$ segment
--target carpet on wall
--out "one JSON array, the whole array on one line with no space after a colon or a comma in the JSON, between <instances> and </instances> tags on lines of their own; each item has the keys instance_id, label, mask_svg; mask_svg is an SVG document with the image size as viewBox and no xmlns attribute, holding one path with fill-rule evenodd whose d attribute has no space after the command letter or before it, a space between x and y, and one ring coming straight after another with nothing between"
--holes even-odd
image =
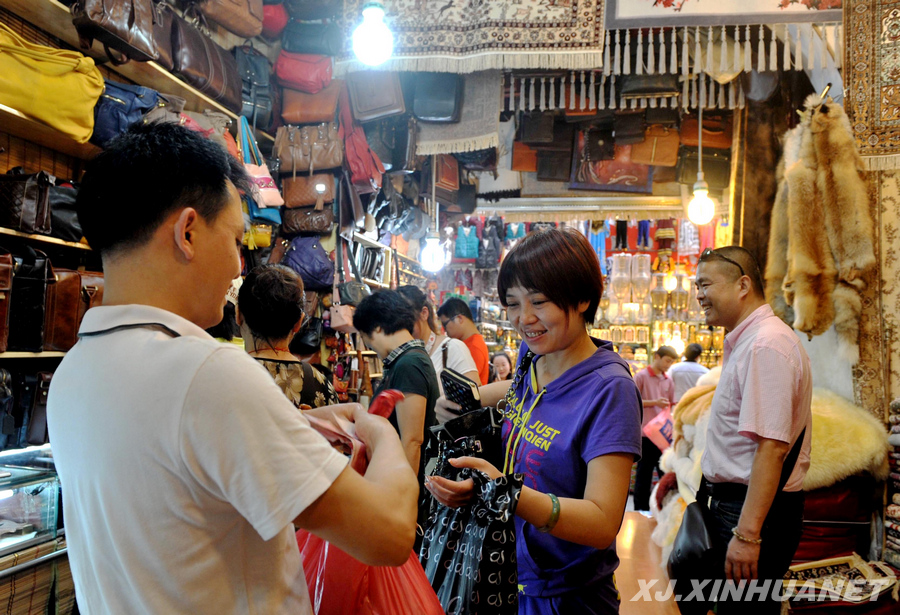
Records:
<instances>
[{"instance_id":1,"label":"carpet on wall","mask_svg":"<svg viewBox=\"0 0 900 615\"><path fill-rule=\"evenodd\" d=\"M463 102L458 123L441 123L419 122L419 130L416 142L416 155L428 155L467 152L497 147L499 143L500 114L503 96L503 80L501 71L491 70L465 75L463 93Z\"/></svg>"}]
</instances>

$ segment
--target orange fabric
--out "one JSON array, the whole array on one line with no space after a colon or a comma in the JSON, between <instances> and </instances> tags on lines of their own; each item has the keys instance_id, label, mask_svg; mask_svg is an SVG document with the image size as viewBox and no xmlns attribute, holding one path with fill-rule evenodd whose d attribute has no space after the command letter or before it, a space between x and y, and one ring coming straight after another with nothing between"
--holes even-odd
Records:
<instances>
[{"instance_id":1,"label":"orange fabric","mask_svg":"<svg viewBox=\"0 0 900 615\"><path fill-rule=\"evenodd\" d=\"M488 384L489 376L489 355L487 347L482 334L474 334L463 341L468 348L477 367L482 386Z\"/></svg>"}]
</instances>

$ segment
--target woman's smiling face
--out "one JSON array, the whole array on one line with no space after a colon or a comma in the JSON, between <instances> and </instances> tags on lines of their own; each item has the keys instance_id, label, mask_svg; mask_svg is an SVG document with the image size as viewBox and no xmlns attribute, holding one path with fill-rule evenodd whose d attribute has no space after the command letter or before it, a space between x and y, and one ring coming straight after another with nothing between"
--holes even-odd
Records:
<instances>
[{"instance_id":1,"label":"woman's smiling face","mask_svg":"<svg viewBox=\"0 0 900 615\"><path fill-rule=\"evenodd\" d=\"M529 348L539 355L544 355L565 349L577 340L580 335L584 335L584 322L580 312L574 309L568 313L552 302L542 293L519 286L508 288L506 295L508 317L512 325L523 339L527 342ZM586 304L578 307L582 312L587 308Z\"/></svg>"}]
</instances>

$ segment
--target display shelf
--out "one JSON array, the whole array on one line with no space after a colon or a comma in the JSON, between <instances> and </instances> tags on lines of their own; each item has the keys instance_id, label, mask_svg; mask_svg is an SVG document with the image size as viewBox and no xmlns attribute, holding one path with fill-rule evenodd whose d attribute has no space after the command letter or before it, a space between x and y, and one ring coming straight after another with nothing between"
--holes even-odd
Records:
<instances>
[{"instance_id":1,"label":"display shelf","mask_svg":"<svg viewBox=\"0 0 900 615\"><path fill-rule=\"evenodd\" d=\"M382 378L383 376L383 372L378 372L380 373L370 373L369 378L370 376L370 379Z\"/></svg>"},{"instance_id":2,"label":"display shelf","mask_svg":"<svg viewBox=\"0 0 900 615\"><path fill-rule=\"evenodd\" d=\"M363 245L366 247L377 249L387 249L388 247L368 237L363 234L358 232L353 232L353 239L354 241Z\"/></svg>"},{"instance_id":3,"label":"display shelf","mask_svg":"<svg viewBox=\"0 0 900 615\"><path fill-rule=\"evenodd\" d=\"M15 359L38 358L60 358L65 356L66 352L49 351L36 353L32 352L21 352L14 351L10 352L0 353L0 359Z\"/></svg>"},{"instance_id":4,"label":"display shelf","mask_svg":"<svg viewBox=\"0 0 900 615\"><path fill-rule=\"evenodd\" d=\"M362 278L364 283L371 286L381 289L389 289L391 285L383 283L367 278Z\"/></svg>"},{"instance_id":5,"label":"display shelf","mask_svg":"<svg viewBox=\"0 0 900 615\"><path fill-rule=\"evenodd\" d=\"M106 57L102 44L96 41L90 50L81 49L78 34L72 22L72 18L69 8L56 0L3 0L3 6L20 17L70 45L88 56L105 61ZM239 116L177 77L154 62L142 62L130 61L124 65L111 67L115 72L136 83L156 90L160 92L176 95L186 100L185 109L200 112L208 108L227 114L232 120L237 120ZM257 129L257 140L266 140L274 142L274 137Z\"/></svg>"},{"instance_id":6,"label":"display shelf","mask_svg":"<svg viewBox=\"0 0 900 615\"><path fill-rule=\"evenodd\" d=\"M41 235L24 233L11 229L0 227L0 235L14 236L45 243L69 247L84 250L91 251L90 246L86 244L67 241L53 237Z\"/></svg>"},{"instance_id":7,"label":"display shelf","mask_svg":"<svg viewBox=\"0 0 900 615\"><path fill-rule=\"evenodd\" d=\"M82 144L77 142L48 125L29 117L16 109L0 104L0 124L5 132L15 136L49 148L61 153L85 160L93 158L101 149L91 144Z\"/></svg>"},{"instance_id":8,"label":"display shelf","mask_svg":"<svg viewBox=\"0 0 900 615\"><path fill-rule=\"evenodd\" d=\"M400 275L406 275L420 279L424 280L428 277L413 272L400 269L399 272Z\"/></svg>"}]
</instances>

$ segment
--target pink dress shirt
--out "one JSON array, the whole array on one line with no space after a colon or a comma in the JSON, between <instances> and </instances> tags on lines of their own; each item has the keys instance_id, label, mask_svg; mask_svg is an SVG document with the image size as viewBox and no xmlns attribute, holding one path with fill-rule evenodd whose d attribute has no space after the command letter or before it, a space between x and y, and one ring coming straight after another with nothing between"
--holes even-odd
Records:
<instances>
[{"instance_id":1,"label":"pink dress shirt","mask_svg":"<svg viewBox=\"0 0 900 615\"><path fill-rule=\"evenodd\" d=\"M806 431L798 460L786 484L785 491L800 491L810 460L812 379L809 359L794 331L775 316L768 304L756 310L725 337L723 371L713 399L707 435L707 444L701 462L702 474L712 483L727 482L748 484L759 438L766 438L794 444L805 427Z\"/></svg>"},{"instance_id":2,"label":"pink dress shirt","mask_svg":"<svg viewBox=\"0 0 900 615\"><path fill-rule=\"evenodd\" d=\"M636 384L641 394L642 400L655 400L663 398L668 399L670 405L674 404L674 384L671 378L665 374L655 372L650 366L640 371L634 378ZM642 427L647 425L664 407L643 407Z\"/></svg>"}]
</instances>

